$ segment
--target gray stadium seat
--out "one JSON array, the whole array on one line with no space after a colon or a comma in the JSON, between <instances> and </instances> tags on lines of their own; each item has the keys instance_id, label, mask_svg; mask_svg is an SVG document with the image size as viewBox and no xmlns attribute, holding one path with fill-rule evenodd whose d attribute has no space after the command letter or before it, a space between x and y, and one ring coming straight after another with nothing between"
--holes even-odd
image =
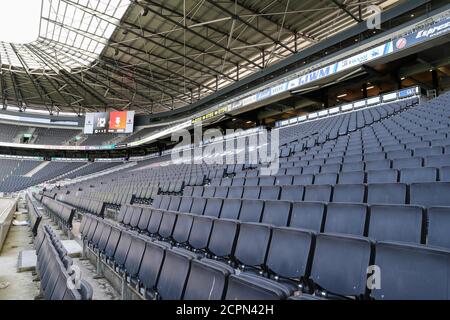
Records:
<instances>
[{"instance_id":1,"label":"gray stadium seat","mask_svg":"<svg viewBox=\"0 0 450 320\"><path fill-rule=\"evenodd\" d=\"M378 241L397 241L410 242L420 244L424 236L422 224L424 219L422 207L399 205L372 205L370 209L370 220L368 232L369 237Z\"/></svg>"},{"instance_id":2,"label":"gray stadium seat","mask_svg":"<svg viewBox=\"0 0 450 320\"><path fill-rule=\"evenodd\" d=\"M324 232L329 233L333 233L350 234L360 236L364 236L365 229L367 209L366 205L362 204L352 203L330 203L327 207L327 212L325 221Z\"/></svg>"},{"instance_id":3,"label":"gray stadium seat","mask_svg":"<svg viewBox=\"0 0 450 320\"><path fill-rule=\"evenodd\" d=\"M372 289L371 296L379 300L420 300L425 299L448 300L450 297L450 277L448 273L450 266L450 252L444 249L432 248L419 245L391 242L378 242L376 246L375 264L381 269L381 289Z\"/></svg>"}]
</instances>

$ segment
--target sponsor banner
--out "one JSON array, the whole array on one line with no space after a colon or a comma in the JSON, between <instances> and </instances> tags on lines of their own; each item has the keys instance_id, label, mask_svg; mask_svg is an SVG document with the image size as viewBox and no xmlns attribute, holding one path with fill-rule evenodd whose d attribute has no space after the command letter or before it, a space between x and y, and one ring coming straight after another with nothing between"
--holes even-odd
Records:
<instances>
[{"instance_id":1,"label":"sponsor banner","mask_svg":"<svg viewBox=\"0 0 450 320\"><path fill-rule=\"evenodd\" d=\"M242 106L243 106L249 105L256 102L257 100L257 96L256 94L251 96L250 96L243 99L242 102Z\"/></svg>"},{"instance_id":2,"label":"sponsor banner","mask_svg":"<svg viewBox=\"0 0 450 320\"><path fill-rule=\"evenodd\" d=\"M259 101L269 98L271 95L271 89L269 88L267 89L266 89L257 93L256 96L256 100Z\"/></svg>"},{"instance_id":3,"label":"sponsor banner","mask_svg":"<svg viewBox=\"0 0 450 320\"><path fill-rule=\"evenodd\" d=\"M340 72L349 69L363 64L378 58L388 53L384 51L389 46L386 44L384 44L365 51L361 53L351 57L345 59L338 62L337 65L336 72Z\"/></svg>"},{"instance_id":4,"label":"sponsor banner","mask_svg":"<svg viewBox=\"0 0 450 320\"><path fill-rule=\"evenodd\" d=\"M225 113L229 110L229 106L227 105L228 106L224 106L218 109L201 116L196 118L192 120L192 124L194 124L200 121L203 121L217 116Z\"/></svg>"},{"instance_id":5,"label":"sponsor banner","mask_svg":"<svg viewBox=\"0 0 450 320\"><path fill-rule=\"evenodd\" d=\"M396 52L415 45L419 43L424 42L431 39L436 38L450 32L450 16L449 16L442 19L436 23L427 27L421 29L407 35L400 37L393 41L393 51Z\"/></svg>"},{"instance_id":6,"label":"sponsor banner","mask_svg":"<svg viewBox=\"0 0 450 320\"><path fill-rule=\"evenodd\" d=\"M415 94L416 94L416 87L412 88L410 88L404 89L398 92L398 98L404 98L409 97Z\"/></svg>"}]
</instances>

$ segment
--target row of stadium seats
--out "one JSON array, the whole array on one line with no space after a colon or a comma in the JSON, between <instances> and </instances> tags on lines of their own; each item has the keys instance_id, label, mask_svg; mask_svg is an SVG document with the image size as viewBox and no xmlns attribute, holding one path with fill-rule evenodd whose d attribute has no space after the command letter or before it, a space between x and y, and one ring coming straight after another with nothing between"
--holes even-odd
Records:
<instances>
[{"instance_id":1,"label":"row of stadium seats","mask_svg":"<svg viewBox=\"0 0 450 320\"><path fill-rule=\"evenodd\" d=\"M75 277L71 277L75 271L72 269L73 261L69 256L54 232L49 225L40 228L35 241L35 245L37 256L37 263L36 270L40 280L40 286L42 298L46 300L91 300L93 293L92 287L84 280L76 280ZM71 282L72 286L68 286Z\"/></svg>"},{"instance_id":2,"label":"row of stadium seats","mask_svg":"<svg viewBox=\"0 0 450 320\"><path fill-rule=\"evenodd\" d=\"M450 293L446 274L450 261L450 251L439 248L393 242L372 242L369 238L332 234L319 234L301 229L277 227L263 224L241 223L219 219L215 220L210 239L202 249L195 248L191 244L179 243L162 238L153 238L130 231L88 214L83 220L81 231L86 244L95 250L118 272L125 273L130 285L135 286L144 297L150 299L284 299L290 296L314 294L319 297L334 298L419 299L448 299ZM367 288L368 266L376 264L382 271L383 286L377 289ZM437 270L428 278L424 278L422 273ZM196 239L198 232L190 231Z\"/></svg>"}]
</instances>

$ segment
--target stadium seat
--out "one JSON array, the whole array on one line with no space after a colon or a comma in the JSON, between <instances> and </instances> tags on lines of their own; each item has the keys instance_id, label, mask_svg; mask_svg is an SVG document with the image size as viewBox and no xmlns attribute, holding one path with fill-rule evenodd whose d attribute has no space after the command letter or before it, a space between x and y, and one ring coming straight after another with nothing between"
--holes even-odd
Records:
<instances>
[{"instance_id":1,"label":"stadium seat","mask_svg":"<svg viewBox=\"0 0 450 320\"><path fill-rule=\"evenodd\" d=\"M450 227L450 207L430 207L427 212L428 218L428 231L427 244L431 246L438 246L450 249L450 237L448 237L448 231Z\"/></svg>"},{"instance_id":2,"label":"stadium seat","mask_svg":"<svg viewBox=\"0 0 450 320\"><path fill-rule=\"evenodd\" d=\"M424 219L423 210L421 207L400 205L372 205L370 208L370 220L368 232L369 237L378 241L399 241L417 243L419 244L424 238L424 232L423 225Z\"/></svg>"},{"instance_id":3,"label":"stadium seat","mask_svg":"<svg viewBox=\"0 0 450 320\"><path fill-rule=\"evenodd\" d=\"M433 248L420 245L409 244L394 242L378 242L376 246L375 265L378 266L381 272L381 289L372 289L371 296L378 300L421 300L425 299L442 300L448 300L450 297L450 278L448 274L450 259L450 252L444 249Z\"/></svg>"},{"instance_id":4,"label":"stadium seat","mask_svg":"<svg viewBox=\"0 0 450 320\"><path fill-rule=\"evenodd\" d=\"M330 203L327 207L326 219L325 221L324 232L329 233L335 233L350 234L354 235L363 236L365 231L367 208L364 204L346 203Z\"/></svg>"},{"instance_id":5,"label":"stadium seat","mask_svg":"<svg viewBox=\"0 0 450 320\"><path fill-rule=\"evenodd\" d=\"M316 242L310 277L314 284L315 291L328 298L337 298L352 297L361 298L367 296L366 284L367 276L367 268L370 264L371 250L372 243L367 238L352 236L320 234L316 236Z\"/></svg>"},{"instance_id":6,"label":"stadium seat","mask_svg":"<svg viewBox=\"0 0 450 320\"><path fill-rule=\"evenodd\" d=\"M326 208L325 203L319 202L295 202L293 204L291 216L289 226L295 228L306 229L311 230L317 232L321 232L324 223L325 213Z\"/></svg>"}]
</instances>

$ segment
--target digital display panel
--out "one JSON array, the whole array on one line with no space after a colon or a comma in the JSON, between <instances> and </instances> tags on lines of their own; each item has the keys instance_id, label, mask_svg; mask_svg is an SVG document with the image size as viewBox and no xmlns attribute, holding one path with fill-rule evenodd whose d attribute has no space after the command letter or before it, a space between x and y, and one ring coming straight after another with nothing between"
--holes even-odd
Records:
<instances>
[{"instance_id":1,"label":"digital display panel","mask_svg":"<svg viewBox=\"0 0 450 320\"><path fill-rule=\"evenodd\" d=\"M109 112L87 113L85 119L84 134L94 134L117 133L132 133L134 125L134 111L112 111L114 112Z\"/></svg>"}]
</instances>

